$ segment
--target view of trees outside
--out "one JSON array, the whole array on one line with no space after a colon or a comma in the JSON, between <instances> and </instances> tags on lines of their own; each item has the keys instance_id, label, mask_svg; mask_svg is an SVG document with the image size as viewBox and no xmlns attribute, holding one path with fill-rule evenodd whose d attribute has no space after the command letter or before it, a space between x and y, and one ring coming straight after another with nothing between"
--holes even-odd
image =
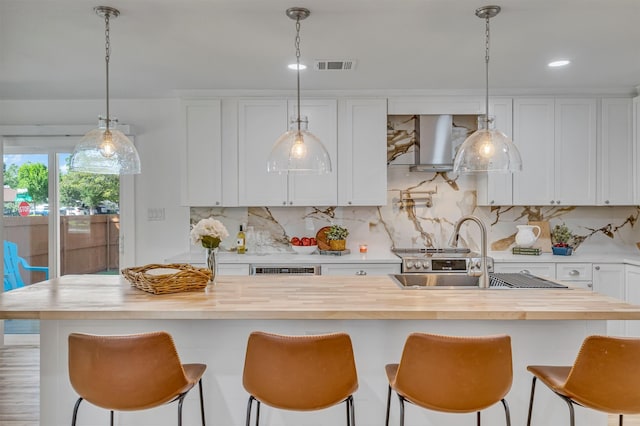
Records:
<instances>
[{"instance_id":1,"label":"view of trees outside","mask_svg":"<svg viewBox=\"0 0 640 426\"><path fill-rule=\"evenodd\" d=\"M59 185L60 209L62 215L74 214L118 213L119 191L119 175L102 175L74 172L67 172L70 157L66 157L66 165L61 172ZM36 162L27 162L20 165L3 163L3 172L5 188L15 189L19 195L14 202L5 200L4 211L4 216L17 216L19 202L26 201L31 204L31 214L47 215L49 211L42 206L48 207L48 183L49 175L47 165Z\"/></svg>"}]
</instances>

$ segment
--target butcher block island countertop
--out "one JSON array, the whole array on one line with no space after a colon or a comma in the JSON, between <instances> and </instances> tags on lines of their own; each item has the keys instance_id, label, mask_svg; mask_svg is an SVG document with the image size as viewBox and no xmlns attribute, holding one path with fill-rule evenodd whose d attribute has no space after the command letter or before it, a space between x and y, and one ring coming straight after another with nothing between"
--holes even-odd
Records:
<instances>
[{"instance_id":1,"label":"butcher block island countertop","mask_svg":"<svg viewBox=\"0 0 640 426\"><path fill-rule=\"evenodd\" d=\"M80 320L123 319L139 320L152 319L344 319L397 320L434 319L463 320L640 320L640 306L636 306L583 289L512 289L430 290L400 289L388 276L219 276L216 284L201 291L154 295L135 289L121 276L69 275L0 295L0 319Z\"/></svg>"}]
</instances>

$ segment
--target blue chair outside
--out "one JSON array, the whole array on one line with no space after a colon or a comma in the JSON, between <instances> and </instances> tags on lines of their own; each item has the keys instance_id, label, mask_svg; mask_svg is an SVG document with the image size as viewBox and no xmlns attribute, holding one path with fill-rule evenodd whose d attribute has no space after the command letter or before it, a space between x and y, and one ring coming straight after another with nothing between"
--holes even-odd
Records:
<instances>
[{"instance_id":1,"label":"blue chair outside","mask_svg":"<svg viewBox=\"0 0 640 426\"><path fill-rule=\"evenodd\" d=\"M27 263L22 257L18 256L18 248L16 243L4 240L4 292L26 286L20 274L19 266L22 266L24 270L43 272L45 273L45 279L49 279L49 271L48 267L32 266Z\"/></svg>"}]
</instances>

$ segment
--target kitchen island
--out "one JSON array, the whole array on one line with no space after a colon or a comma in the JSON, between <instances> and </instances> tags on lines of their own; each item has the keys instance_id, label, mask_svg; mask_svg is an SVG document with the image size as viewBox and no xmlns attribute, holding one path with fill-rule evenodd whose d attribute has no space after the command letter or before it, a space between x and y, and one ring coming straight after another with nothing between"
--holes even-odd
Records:
<instances>
[{"instance_id":1,"label":"kitchen island","mask_svg":"<svg viewBox=\"0 0 640 426\"><path fill-rule=\"evenodd\" d=\"M204 362L209 366L204 378L205 401L208 424L227 426L243 425L247 396L241 384L246 339L252 330L261 330L290 334L303 334L345 331L352 336L360 386L355 395L356 424L367 426L383 424L387 388L384 365L399 360L406 335L415 331L460 335L474 335L504 333L512 335L514 382L507 399L511 407L513 425L525 422L530 383L526 364L572 363L584 337L590 334L605 333L605 320L640 320L640 308L582 289L554 290L549 289L429 290L401 290L389 277L355 276L304 276L219 277L217 284L199 292L153 295L134 289L120 276L64 276L0 295L0 318L41 319L41 425L70 424L71 413L76 396L69 384L67 373L67 337L70 332L109 334L165 330L173 335L183 362ZM261 425L281 425L344 424L344 407L336 407L317 413L294 413L265 409L261 416ZM538 409L534 414L534 424L545 425L565 424L567 415L565 403L541 387L537 396ZM117 414L117 425L175 425L175 406L166 406L149 411ZM474 424L473 414L445 415L407 407L407 425L453 425ZM108 413L87 404L80 407L79 424L108 423ZM606 416L578 408L578 425L606 425ZM197 392L185 399L185 424L198 424ZM483 413L484 424L504 424L502 408L496 405ZM393 422L397 421L397 404L394 399L392 409Z\"/></svg>"}]
</instances>

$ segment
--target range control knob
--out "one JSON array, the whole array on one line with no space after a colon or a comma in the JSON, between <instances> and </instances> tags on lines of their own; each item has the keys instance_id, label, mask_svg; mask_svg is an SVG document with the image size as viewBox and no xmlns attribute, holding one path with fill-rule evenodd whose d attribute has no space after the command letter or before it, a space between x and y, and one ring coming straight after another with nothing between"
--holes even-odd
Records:
<instances>
[{"instance_id":1,"label":"range control knob","mask_svg":"<svg viewBox=\"0 0 640 426\"><path fill-rule=\"evenodd\" d=\"M414 262L412 261L406 261L406 264L405 265L407 269L412 269L414 266Z\"/></svg>"},{"instance_id":2,"label":"range control knob","mask_svg":"<svg viewBox=\"0 0 640 426\"><path fill-rule=\"evenodd\" d=\"M422 269L424 267L422 262L420 261L416 261L415 264L415 269Z\"/></svg>"}]
</instances>

